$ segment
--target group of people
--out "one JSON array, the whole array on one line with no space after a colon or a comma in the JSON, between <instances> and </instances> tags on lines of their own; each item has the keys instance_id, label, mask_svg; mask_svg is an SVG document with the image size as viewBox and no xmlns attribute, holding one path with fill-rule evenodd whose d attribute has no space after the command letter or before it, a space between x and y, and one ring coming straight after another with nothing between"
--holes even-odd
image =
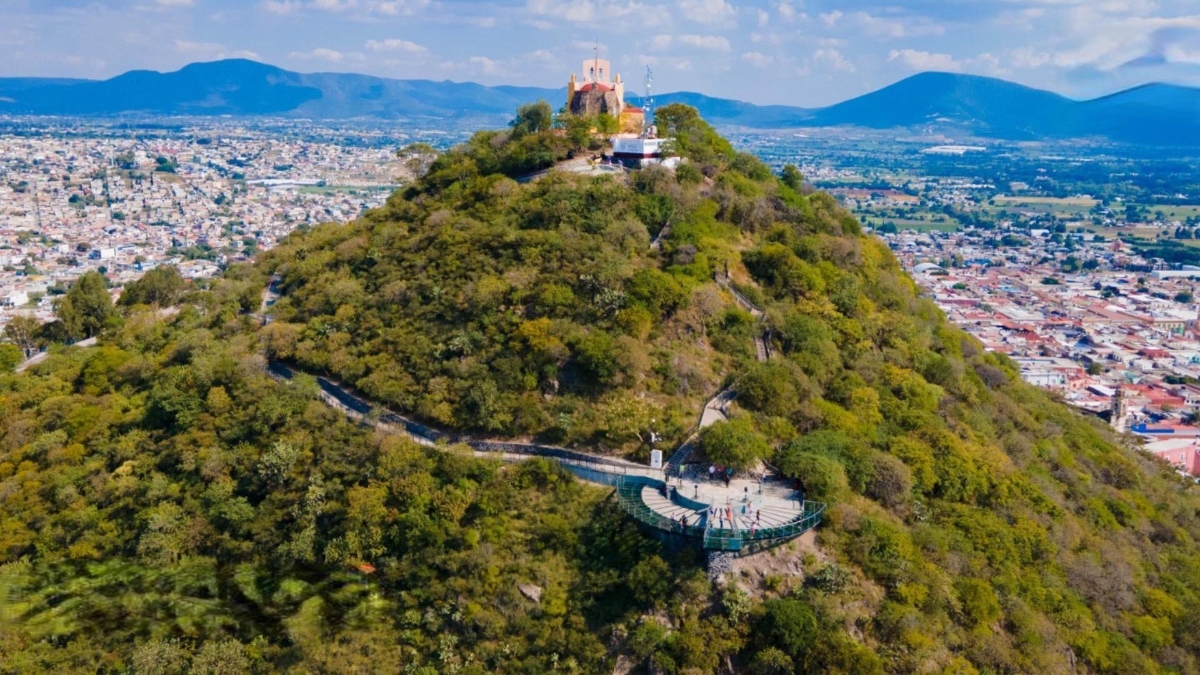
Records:
<instances>
[{"instance_id":1,"label":"group of people","mask_svg":"<svg viewBox=\"0 0 1200 675\"><path fill-rule=\"evenodd\" d=\"M734 471L732 467L727 467L709 464L708 472L710 481L723 480L726 488L728 488Z\"/></svg>"},{"instance_id":2,"label":"group of people","mask_svg":"<svg viewBox=\"0 0 1200 675\"><path fill-rule=\"evenodd\" d=\"M739 506L729 503L723 506L712 505L708 506L708 519L710 524L714 525L719 529L726 529L727 524L731 529L736 529L737 522L734 517L741 517L743 523L750 522L749 532L752 537L761 523L761 509L755 509L753 504L748 499Z\"/></svg>"}]
</instances>

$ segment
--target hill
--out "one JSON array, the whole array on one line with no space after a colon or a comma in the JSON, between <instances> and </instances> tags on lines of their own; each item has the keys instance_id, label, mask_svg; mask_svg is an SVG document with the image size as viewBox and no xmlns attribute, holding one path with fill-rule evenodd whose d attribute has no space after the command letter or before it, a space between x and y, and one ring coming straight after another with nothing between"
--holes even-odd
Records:
<instances>
[{"instance_id":1,"label":"hill","mask_svg":"<svg viewBox=\"0 0 1200 675\"><path fill-rule=\"evenodd\" d=\"M437 82L422 80L397 80L352 74L328 73L302 74L247 60L235 59L190 65L172 73L133 71L105 81L46 81L0 80L0 93L8 93L0 103L1 111L19 114L90 115L145 114L159 116L193 115L288 116L327 119L345 119L362 117L455 119L482 116L508 115L518 104L544 97L565 98L565 87L562 91L515 87L487 87L471 83Z\"/></svg>"},{"instance_id":2,"label":"hill","mask_svg":"<svg viewBox=\"0 0 1200 675\"><path fill-rule=\"evenodd\" d=\"M881 128L951 125L977 130L980 135L1004 138L1020 138L1061 137L1080 132L1073 121L1075 102L1058 95L995 79L943 73L925 73L914 76L875 92L820 110L809 123L827 126L849 125Z\"/></svg>"},{"instance_id":3,"label":"hill","mask_svg":"<svg viewBox=\"0 0 1200 675\"><path fill-rule=\"evenodd\" d=\"M192 64L172 74L134 71L106 81L0 79L0 114L116 115L120 114L278 116L323 119L423 119L447 123L501 125L518 104L543 98L556 107L565 99L565 88L491 87L470 83L399 80L344 73L300 74L243 59ZM823 127L907 128L1016 140L1091 138L1145 145L1200 146L1200 90L1168 85L1148 85L1091 101L1075 101L1059 95L992 78L948 73L922 73L852 100L818 110L776 105L762 106L685 91L656 96L658 104L682 103L696 108L714 124L763 129Z\"/></svg>"},{"instance_id":4,"label":"hill","mask_svg":"<svg viewBox=\"0 0 1200 675\"><path fill-rule=\"evenodd\" d=\"M95 349L61 348L27 373L0 377L0 672L462 672L633 671L805 673L1197 673L1200 654L1200 500L1196 485L1019 379L1012 363L953 327L904 274L894 257L829 196L809 189L793 166L776 176L754 157L736 152L689 108L675 104L658 111L686 164L602 177L553 172L536 181L513 180L589 147L596 139L542 129L545 116L529 109L509 132L484 132L438 158L424 177L357 222L313 227L202 289L158 271L129 289L119 311L106 304L102 278L89 274L71 288L43 339L100 335ZM312 376L278 383L266 375L268 358L335 380L428 423L496 438L532 438L634 458L646 457L650 432L682 440L707 397L729 385L736 393L729 417L702 436L700 452L736 467L768 461L829 507L814 541L764 554L775 572L712 583L693 550L664 547L623 517L606 490L583 486L543 459L506 467L458 447L428 448L351 423L322 403ZM266 325L257 314L268 282L282 293ZM742 309L723 281L762 308L761 318ZM772 357L759 361L752 340L766 334ZM180 307L162 315L140 302Z\"/></svg>"}]
</instances>

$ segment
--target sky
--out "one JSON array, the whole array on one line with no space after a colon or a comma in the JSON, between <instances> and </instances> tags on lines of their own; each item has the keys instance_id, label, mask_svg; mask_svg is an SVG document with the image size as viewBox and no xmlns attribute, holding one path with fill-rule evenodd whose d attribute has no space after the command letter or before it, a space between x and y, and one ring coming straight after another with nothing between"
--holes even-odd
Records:
<instances>
[{"instance_id":1,"label":"sky","mask_svg":"<svg viewBox=\"0 0 1200 675\"><path fill-rule=\"evenodd\" d=\"M647 65L653 68L656 92L688 90L763 104L827 105L876 89L920 71L939 70L999 77L1085 99L1154 80L1200 86L1200 0L284 0L0 0L0 76L110 77L132 69L174 70L190 62L242 57L304 72L339 71L394 77L558 87L599 49L636 92L642 90Z\"/></svg>"}]
</instances>

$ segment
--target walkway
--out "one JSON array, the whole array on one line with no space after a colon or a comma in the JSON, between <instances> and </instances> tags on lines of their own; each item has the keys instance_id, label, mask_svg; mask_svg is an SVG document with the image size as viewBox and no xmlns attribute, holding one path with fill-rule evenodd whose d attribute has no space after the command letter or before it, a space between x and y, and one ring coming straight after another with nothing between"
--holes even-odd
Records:
<instances>
[{"instance_id":1,"label":"walkway","mask_svg":"<svg viewBox=\"0 0 1200 675\"><path fill-rule=\"evenodd\" d=\"M599 455L558 447L479 438L463 434L452 434L422 424L381 406L377 406L351 392L337 383L324 377L316 376L320 397L327 404L351 418L388 433L403 433L418 443L434 448L440 443L458 443L468 445L478 454L514 461L524 460L533 457L545 457L555 459L565 466L612 475L612 479L593 481L612 485L616 477L630 475L662 480L664 476L663 471L623 459ZM273 361L268 364L268 372L277 379L291 380L297 372L281 362Z\"/></svg>"},{"instance_id":2,"label":"walkway","mask_svg":"<svg viewBox=\"0 0 1200 675\"><path fill-rule=\"evenodd\" d=\"M51 351L43 351L36 354L17 366L15 370L16 374L24 371L45 361L50 355ZM97 342L97 337L92 337L72 344L71 346L82 348L88 348L96 346Z\"/></svg>"},{"instance_id":3,"label":"walkway","mask_svg":"<svg viewBox=\"0 0 1200 675\"><path fill-rule=\"evenodd\" d=\"M765 325L765 312L733 287L728 277L717 273L715 279L718 284L733 295L735 302L763 324L763 332L754 337L756 359L760 362L764 362L770 359L769 339L770 335L769 329Z\"/></svg>"}]
</instances>

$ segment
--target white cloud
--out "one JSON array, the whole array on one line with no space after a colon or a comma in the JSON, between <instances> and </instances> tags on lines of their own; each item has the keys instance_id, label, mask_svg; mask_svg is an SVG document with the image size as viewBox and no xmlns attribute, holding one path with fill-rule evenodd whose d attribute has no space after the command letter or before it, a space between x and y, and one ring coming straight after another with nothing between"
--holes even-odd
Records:
<instances>
[{"instance_id":1,"label":"white cloud","mask_svg":"<svg viewBox=\"0 0 1200 675\"><path fill-rule=\"evenodd\" d=\"M262 8L269 13L280 15L292 14L302 8L302 3L296 0L266 0L262 4Z\"/></svg>"},{"instance_id":2,"label":"white cloud","mask_svg":"<svg viewBox=\"0 0 1200 675\"><path fill-rule=\"evenodd\" d=\"M336 50L327 48L316 48L308 52L293 52L289 54L289 58L297 60L314 60L325 61L333 63L340 63L346 59L346 54Z\"/></svg>"},{"instance_id":3,"label":"white cloud","mask_svg":"<svg viewBox=\"0 0 1200 675\"><path fill-rule=\"evenodd\" d=\"M155 0L157 5L167 7L189 7L194 4L194 0Z\"/></svg>"},{"instance_id":4,"label":"white cloud","mask_svg":"<svg viewBox=\"0 0 1200 675\"><path fill-rule=\"evenodd\" d=\"M754 52L746 52L741 55L741 59L752 66L759 68L765 68L771 65L775 62L775 58L756 51Z\"/></svg>"},{"instance_id":5,"label":"white cloud","mask_svg":"<svg viewBox=\"0 0 1200 675\"><path fill-rule=\"evenodd\" d=\"M734 24L736 16L736 9L725 0L679 0L678 5L681 16L696 23L709 24Z\"/></svg>"},{"instance_id":6,"label":"white cloud","mask_svg":"<svg viewBox=\"0 0 1200 675\"><path fill-rule=\"evenodd\" d=\"M920 71L963 72L963 66L950 55L910 49L890 50L889 55L889 61L898 61L911 70Z\"/></svg>"},{"instance_id":7,"label":"white cloud","mask_svg":"<svg viewBox=\"0 0 1200 675\"><path fill-rule=\"evenodd\" d=\"M315 9L338 12L348 10L357 6L357 0L311 0L311 6Z\"/></svg>"},{"instance_id":8,"label":"white cloud","mask_svg":"<svg viewBox=\"0 0 1200 675\"><path fill-rule=\"evenodd\" d=\"M392 16L406 16L418 13L431 5L431 0L264 0L261 6L269 13L281 15L291 14L305 9L336 13L349 13L358 18L365 18L373 15ZM178 2L184 0L165 0L169 2Z\"/></svg>"},{"instance_id":9,"label":"white cloud","mask_svg":"<svg viewBox=\"0 0 1200 675\"><path fill-rule=\"evenodd\" d=\"M387 0L367 2L365 10L372 12L387 16L407 16L416 14L424 10L431 4L430 0Z\"/></svg>"},{"instance_id":10,"label":"white cloud","mask_svg":"<svg viewBox=\"0 0 1200 675\"><path fill-rule=\"evenodd\" d=\"M260 60L260 56L255 52L247 50L229 50L224 44L208 42L197 42L177 39L173 42L176 51L193 59L203 59L218 60L230 58L241 58L255 60Z\"/></svg>"},{"instance_id":11,"label":"white cloud","mask_svg":"<svg viewBox=\"0 0 1200 675\"><path fill-rule=\"evenodd\" d=\"M1048 53L1032 47L1023 47L1008 52L1008 61L1011 66L1018 69L1036 70L1043 67L1052 61L1052 56Z\"/></svg>"},{"instance_id":12,"label":"white cloud","mask_svg":"<svg viewBox=\"0 0 1200 675\"><path fill-rule=\"evenodd\" d=\"M525 12L532 16L530 23L545 28L552 28L556 27L552 20L564 21L576 24L597 24L610 25L633 22L639 27L650 28L670 24L670 16L666 6L639 0L526 0Z\"/></svg>"},{"instance_id":13,"label":"white cloud","mask_svg":"<svg viewBox=\"0 0 1200 675\"><path fill-rule=\"evenodd\" d=\"M700 49L719 51L728 51L732 48L727 38L719 36L686 34L678 36L678 42L682 44Z\"/></svg>"},{"instance_id":14,"label":"white cloud","mask_svg":"<svg viewBox=\"0 0 1200 675\"><path fill-rule=\"evenodd\" d=\"M212 56L225 52L226 48L223 44L207 42L196 42L177 39L174 42L176 51L187 54L209 55Z\"/></svg>"},{"instance_id":15,"label":"white cloud","mask_svg":"<svg viewBox=\"0 0 1200 675\"><path fill-rule=\"evenodd\" d=\"M839 10L834 10L834 11L819 14L818 17L826 25L832 27L845 15Z\"/></svg>"},{"instance_id":16,"label":"white cloud","mask_svg":"<svg viewBox=\"0 0 1200 675\"><path fill-rule=\"evenodd\" d=\"M367 41L365 45L366 49L373 52L402 52L412 54L417 54L427 52L427 48L421 45L411 41L400 39L386 39L381 41L372 39Z\"/></svg>"},{"instance_id":17,"label":"white cloud","mask_svg":"<svg viewBox=\"0 0 1200 675\"><path fill-rule=\"evenodd\" d=\"M855 72L855 67L839 50L832 48L827 48L814 51L812 55L812 61L816 64L835 71L850 72Z\"/></svg>"},{"instance_id":18,"label":"white cloud","mask_svg":"<svg viewBox=\"0 0 1200 675\"><path fill-rule=\"evenodd\" d=\"M1165 58L1184 57L1200 43L1200 15L1169 17L1145 16L1126 16L1114 12L1111 6L1103 5L1098 8L1090 6L1073 8L1069 13L1073 46L1053 53L1053 64L1061 68L1069 69L1085 67L1106 71L1113 70L1135 59L1148 56Z\"/></svg>"},{"instance_id":19,"label":"white cloud","mask_svg":"<svg viewBox=\"0 0 1200 675\"><path fill-rule=\"evenodd\" d=\"M897 18L877 16L864 12L856 12L850 17L864 34L870 37L899 39L897 38L939 36L946 34L946 27L926 17L911 17Z\"/></svg>"},{"instance_id":20,"label":"white cloud","mask_svg":"<svg viewBox=\"0 0 1200 675\"><path fill-rule=\"evenodd\" d=\"M499 61L483 56L473 56L468 59L469 64L485 74L492 74L499 70L500 65Z\"/></svg>"},{"instance_id":21,"label":"white cloud","mask_svg":"<svg viewBox=\"0 0 1200 675\"><path fill-rule=\"evenodd\" d=\"M676 44L694 48L715 51L728 51L732 48L729 40L721 36L686 34L675 36L668 34L659 34L652 39L649 46L652 51L663 51Z\"/></svg>"}]
</instances>

